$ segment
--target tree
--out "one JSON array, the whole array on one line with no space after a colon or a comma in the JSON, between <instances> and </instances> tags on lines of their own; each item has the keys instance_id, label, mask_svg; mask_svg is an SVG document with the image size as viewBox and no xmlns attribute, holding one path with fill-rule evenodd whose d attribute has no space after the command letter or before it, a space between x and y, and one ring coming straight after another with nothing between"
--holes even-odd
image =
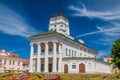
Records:
<instances>
[{"instance_id":1,"label":"tree","mask_svg":"<svg viewBox=\"0 0 120 80\"><path fill-rule=\"evenodd\" d=\"M111 56L112 58L112 63L117 66L120 71L120 37L119 39L115 41L115 42L112 46L112 50L111 48L112 52Z\"/></svg>"}]
</instances>

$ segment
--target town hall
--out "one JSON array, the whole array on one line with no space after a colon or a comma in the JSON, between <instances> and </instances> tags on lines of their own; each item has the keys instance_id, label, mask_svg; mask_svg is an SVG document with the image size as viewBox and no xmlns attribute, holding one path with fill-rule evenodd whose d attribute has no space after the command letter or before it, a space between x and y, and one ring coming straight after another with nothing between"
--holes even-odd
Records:
<instances>
[{"instance_id":1,"label":"town hall","mask_svg":"<svg viewBox=\"0 0 120 80\"><path fill-rule=\"evenodd\" d=\"M94 50L87 46L86 45L83 40L79 39L81 40L76 41L70 34L70 28L68 19L65 15L61 13L59 13L52 15L50 18L48 31L40 33L41 34L32 35L34 36L29 37L31 49L30 52L30 72L42 72L46 73L50 72L57 73L111 73L110 70L110 65L107 63L103 61L97 59L97 51Z\"/></svg>"}]
</instances>

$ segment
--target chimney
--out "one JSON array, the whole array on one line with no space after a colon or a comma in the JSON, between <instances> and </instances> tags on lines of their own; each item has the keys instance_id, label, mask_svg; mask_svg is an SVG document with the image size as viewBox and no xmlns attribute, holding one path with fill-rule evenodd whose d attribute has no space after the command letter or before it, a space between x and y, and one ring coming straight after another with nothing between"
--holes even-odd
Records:
<instances>
[{"instance_id":1,"label":"chimney","mask_svg":"<svg viewBox=\"0 0 120 80\"><path fill-rule=\"evenodd\" d=\"M78 41L83 44L84 44L84 41L81 39L78 40Z\"/></svg>"}]
</instances>

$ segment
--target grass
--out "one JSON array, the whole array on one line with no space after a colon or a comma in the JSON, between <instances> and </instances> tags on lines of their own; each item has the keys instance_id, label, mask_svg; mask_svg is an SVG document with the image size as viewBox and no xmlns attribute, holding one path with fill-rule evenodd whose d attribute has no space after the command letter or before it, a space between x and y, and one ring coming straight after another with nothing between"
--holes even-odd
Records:
<instances>
[{"instance_id":1,"label":"grass","mask_svg":"<svg viewBox=\"0 0 120 80\"><path fill-rule=\"evenodd\" d=\"M120 74L59 74L62 80L120 80ZM45 74L31 74L31 76L29 78L33 78L33 79L28 79L28 80L41 80L42 78L43 77L44 80L44 77L48 77L49 75L45 76ZM13 76L15 76L15 74L12 74L12 77L9 77L9 78L8 77L0 77L0 80L6 80L7 79L7 80L13 80L13 78L12 78ZM52 74L52 75L54 75ZM43 76L41 77L41 76ZM51 75L51 74L50 74ZM41 78L40 77L41 77Z\"/></svg>"},{"instance_id":2,"label":"grass","mask_svg":"<svg viewBox=\"0 0 120 80\"><path fill-rule=\"evenodd\" d=\"M60 75L63 80L120 80L120 75L118 74L62 74Z\"/></svg>"}]
</instances>

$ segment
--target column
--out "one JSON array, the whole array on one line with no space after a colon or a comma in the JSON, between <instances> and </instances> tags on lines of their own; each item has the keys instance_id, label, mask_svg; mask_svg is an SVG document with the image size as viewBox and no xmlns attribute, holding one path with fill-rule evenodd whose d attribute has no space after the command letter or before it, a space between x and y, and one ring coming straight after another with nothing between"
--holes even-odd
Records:
<instances>
[{"instance_id":1,"label":"column","mask_svg":"<svg viewBox=\"0 0 120 80\"><path fill-rule=\"evenodd\" d=\"M37 52L38 50L37 55L37 72L41 72L41 61L40 57L41 51L41 46L42 45L38 44L38 48Z\"/></svg>"},{"instance_id":2,"label":"column","mask_svg":"<svg viewBox=\"0 0 120 80\"><path fill-rule=\"evenodd\" d=\"M30 44L31 48L30 55L30 72L33 72L33 60L34 48L33 44Z\"/></svg>"},{"instance_id":3,"label":"column","mask_svg":"<svg viewBox=\"0 0 120 80\"><path fill-rule=\"evenodd\" d=\"M57 63L56 54L57 50L55 49L57 49L56 42L53 42L53 64L52 69L53 71L51 72L57 72L56 68L57 70Z\"/></svg>"},{"instance_id":4,"label":"column","mask_svg":"<svg viewBox=\"0 0 120 80\"><path fill-rule=\"evenodd\" d=\"M58 72L62 72L61 67L62 69L62 45L60 43L59 46L58 51L59 49L58 53L59 51L59 55L58 66Z\"/></svg>"},{"instance_id":5,"label":"column","mask_svg":"<svg viewBox=\"0 0 120 80\"><path fill-rule=\"evenodd\" d=\"M44 72L48 72L48 47L49 49L48 44L49 43L45 43L45 59L44 63L45 61L44 65L45 64L44 68Z\"/></svg>"}]
</instances>

